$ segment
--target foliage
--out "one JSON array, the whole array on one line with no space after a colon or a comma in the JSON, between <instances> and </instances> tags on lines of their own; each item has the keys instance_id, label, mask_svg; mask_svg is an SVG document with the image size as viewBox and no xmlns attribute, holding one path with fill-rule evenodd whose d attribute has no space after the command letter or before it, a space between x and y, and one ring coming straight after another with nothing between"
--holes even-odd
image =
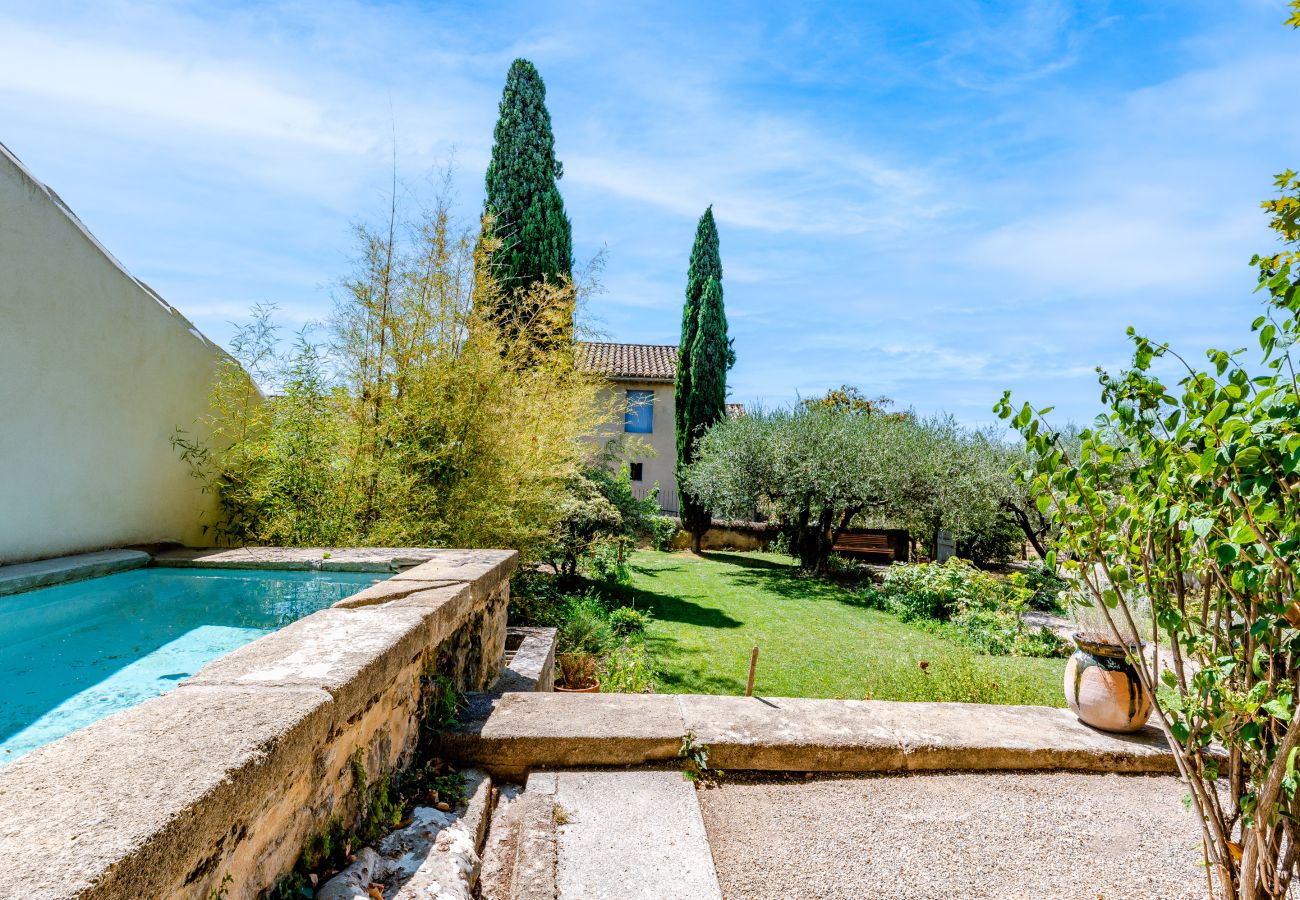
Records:
<instances>
[{"instance_id":1,"label":"foliage","mask_svg":"<svg viewBox=\"0 0 1300 900\"><path fill-rule=\"evenodd\" d=\"M923 627L934 628L933 623L944 623L942 630L976 650L989 654L1044 657L1064 655L1065 646L1050 630L1036 631L1026 626L1020 615L1033 595L1030 590L1013 580L1004 580L975 568L965 561L955 557L941 563L891 566L886 572L879 587L866 587L864 599L869 605L892 612L904 621L921 623Z\"/></svg>"},{"instance_id":2,"label":"foliage","mask_svg":"<svg viewBox=\"0 0 1300 900\"><path fill-rule=\"evenodd\" d=\"M625 587L631 583L631 576L624 559L625 549L621 541L606 541L597 544L586 560L587 571L596 580L611 588Z\"/></svg>"},{"instance_id":3,"label":"foliage","mask_svg":"<svg viewBox=\"0 0 1300 900\"><path fill-rule=\"evenodd\" d=\"M1286 896L1296 867L1300 738L1300 704L1295 703L1300 664L1300 608L1294 602L1300 553L1300 507L1294 502L1300 480L1300 387L1295 376L1293 348L1300 331L1300 226L1300 178L1288 170L1276 179L1279 197L1264 204L1286 249L1254 260L1268 308L1253 324L1263 356L1259 367L1243 368L1238 351L1207 350L1208 369L1196 368L1166 345L1128 331L1135 346L1132 367L1116 375L1101 373L1106 427L1084 432L1078 452L1071 452L1046 422L1046 409L1014 408L1006 394L996 409L1024 435L1035 464L1027 472L1042 508L1059 527L1060 565L1102 613L1112 639L1124 645L1140 637L1138 603L1148 606L1169 667L1145 656L1134 660L1144 686L1156 700L1155 721L1167 737L1202 822L1207 853L1225 892L1245 898ZM1183 374L1176 386L1166 385L1160 373L1172 361ZM1227 753L1223 757L1206 752L1217 744ZM1226 791L1216 784L1226 774Z\"/></svg>"},{"instance_id":4,"label":"foliage","mask_svg":"<svg viewBox=\"0 0 1300 900\"><path fill-rule=\"evenodd\" d=\"M557 628L557 654L582 653L600 656L613 644L614 638L605 605L595 593L590 591L584 595L568 596L560 612L561 619L554 624Z\"/></svg>"},{"instance_id":5,"label":"foliage","mask_svg":"<svg viewBox=\"0 0 1300 900\"><path fill-rule=\"evenodd\" d=\"M327 340L317 345L305 334L281 353L271 309L260 307L231 343L235 359L226 363L213 386L212 415L201 423L210 436L202 441L180 432L174 441L196 476L221 502L216 537L231 544L513 547L535 560L553 538L562 508L585 458L582 438L612 416L612 406L598 399L596 381L573 368L571 348L538 351L526 334L508 335L484 318L471 297L496 292L488 273L495 246L481 244L476 255L472 235L452 219L446 193L407 224L396 206L386 227L357 229L361 250L356 272L342 284ZM541 321L568 316L576 289L569 283L545 282L528 289Z\"/></svg>"},{"instance_id":6,"label":"foliage","mask_svg":"<svg viewBox=\"0 0 1300 900\"><path fill-rule=\"evenodd\" d=\"M688 730L683 737L677 756L684 761L682 772L684 779L695 783L712 784L718 776L725 774L722 770L710 769L708 762L709 758L709 746L698 741L692 730Z\"/></svg>"},{"instance_id":7,"label":"foliage","mask_svg":"<svg viewBox=\"0 0 1300 900\"><path fill-rule=\"evenodd\" d=\"M649 652L643 641L636 639L629 639L621 642L609 653L604 662L602 673L602 690L606 692L629 693L652 693L655 686L655 673L653 663Z\"/></svg>"},{"instance_id":8,"label":"foliage","mask_svg":"<svg viewBox=\"0 0 1300 900\"><path fill-rule=\"evenodd\" d=\"M631 557L634 584L631 594L637 608L650 614L645 641L653 655L658 692L743 695L753 646L761 647L754 692L762 696L788 697L859 698L867 694L886 700L962 700L1064 706L1061 659L976 655L949 627L930 630L919 623L904 623L892 614L867 608L860 594L832 582L802 575L793 560L759 552L709 552L704 558L640 551ZM948 678L982 679L984 695L974 699L971 688ZM923 680L917 664L925 660L938 677Z\"/></svg>"},{"instance_id":9,"label":"foliage","mask_svg":"<svg viewBox=\"0 0 1300 900\"><path fill-rule=\"evenodd\" d=\"M882 413L892 405L892 400L883 396L868 398L855 386L843 385L839 388L830 390L822 397L806 398L800 401L801 406L811 409L822 409L833 412L864 414L868 415Z\"/></svg>"},{"instance_id":10,"label":"foliage","mask_svg":"<svg viewBox=\"0 0 1300 900\"><path fill-rule=\"evenodd\" d=\"M695 458L697 442L709 427L725 418L726 372L735 362L734 351L728 338L722 291L722 270L717 229L711 205L700 218L690 259L675 382L675 405L678 483L683 484L683 472ZM701 540L711 521L708 505L695 496L689 488L679 491L681 526L692 535L692 551L699 553Z\"/></svg>"},{"instance_id":11,"label":"foliage","mask_svg":"<svg viewBox=\"0 0 1300 900\"><path fill-rule=\"evenodd\" d=\"M676 520L667 516L657 515L651 520L648 535L650 544L653 549L660 551L667 551L672 549L677 536L680 530Z\"/></svg>"},{"instance_id":12,"label":"foliage","mask_svg":"<svg viewBox=\"0 0 1300 900\"><path fill-rule=\"evenodd\" d=\"M559 575L566 580L573 580L584 557L597 578L619 584L626 583L619 546L624 542L646 537L653 539L662 529L657 502L654 496L641 499L635 497L627 468L620 464L617 472L611 471L611 458L601 458L570 480L570 493L561 503L556 538L547 549L546 555Z\"/></svg>"},{"instance_id":13,"label":"foliage","mask_svg":"<svg viewBox=\"0 0 1300 900\"><path fill-rule=\"evenodd\" d=\"M1025 540L1024 532L1016 522L997 511L992 515L981 517L954 536L957 555L981 567L999 566L1021 556Z\"/></svg>"},{"instance_id":14,"label":"foliage","mask_svg":"<svg viewBox=\"0 0 1300 900\"><path fill-rule=\"evenodd\" d=\"M545 85L531 61L517 58L510 67L500 103L491 157L486 174L484 242L496 242L500 247L493 260L492 273L502 290L484 299L489 317L507 333L528 328L527 324L538 312L530 291L540 282L562 283L572 278L572 231L557 184L564 170L555 155L551 119L545 103ZM569 335L568 322L558 321L555 335Z\"/></svg>"},{"instance_id":15,"label":"foliage","mask_svg":"<svg viewBox=\"0 0 1300 900\"><path fill-rule=\"evenodd\" d=\"M642 634L645 630L647 622L644 614L630 607L620 607L613 610L609 615L609 622L614 633L621 636Z\"/></svg>"},{"instance_id":16,"label":"foliage","mask_svg":"<svg viewBox=\"0 0 1300 900\"><path fill-rule=\"evenodd\" d=\"M599 666L599 659L591 653L585 652L568 652L557 655L557 661L560 672L560 682L565 686L571 688L583 688L588 687L596 683Z\"/></svg>"},{"instance_id":17,"label":"foliage","mask_svg":"<svg viewBox=\"0 0 1300 900\"><path fill-rule=\"evenodd\" d=\"M1062 608L1066 604L1062 601L1061 594L1070 588L1070 582L1060 577L1055 571L1040 563L1028 565L1024 571L1012 575L1013 582L1032 592L1026 604L1033 609L1043 611L1050 611Z\"/></svg>"}]
</instances>

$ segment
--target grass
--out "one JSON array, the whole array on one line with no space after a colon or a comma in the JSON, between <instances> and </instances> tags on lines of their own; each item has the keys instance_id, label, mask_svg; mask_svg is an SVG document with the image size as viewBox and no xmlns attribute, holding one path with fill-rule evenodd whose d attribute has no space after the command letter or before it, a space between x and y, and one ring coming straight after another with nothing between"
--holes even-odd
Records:
<instances>
[{"instance_id":1,"label":"grass","mask_svg":"<svg viewBox=\"0 0 1300 900\"><path fill-rule=\"evenodd\" d=\"M659 690L671 693L744 694L752 647L761 648L754 693L771 696L904 700L931 700L1064 706L1062 683L1064 660L981 656L946 638L902 622L890 614L862 607L850 591L827 582L799 575L791 560L770 554L721 552L696 555L639 551L630 559L633 581L629 601L652 617L646 636L658 670Z\"/></svg>"}]
</instances>

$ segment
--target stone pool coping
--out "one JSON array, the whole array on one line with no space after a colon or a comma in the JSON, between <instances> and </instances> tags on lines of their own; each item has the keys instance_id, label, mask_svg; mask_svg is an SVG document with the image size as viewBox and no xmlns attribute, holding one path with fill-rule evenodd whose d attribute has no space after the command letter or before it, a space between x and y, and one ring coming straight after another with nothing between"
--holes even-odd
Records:
<instances>
[{"instance_id":1,"label":"stone pool coping","mask_svg":"<svg viewBox=\"0 0 1300 900\"><path fill-rule=\"evenodd\" d=\"M217 659L169 693L129 708L38 749L0 769L0 853L6 860L6 883L55 898L212 897L227 875L230 899L254 896L291 868L304 842L334 815L350 816L355 805L353 766L358 754L371 781L411 761L431 672L445 675L464 689L484 690L501 672L510 575L518 561L515 551L399 550L314 551L258 548L249 550L169 551L155 557L154 564L192 567L302 569L397 572L390 579Z\"/></svg>"},{"instance_id":2,"label":"stone pool coping","mask_svg":"<svg viewBox=\"0 0 1300 900\"><path fill-rule=\"evenodd\" d=\"M145 566L150 562L150 554L141 551L124 549L115 549L60 557L37 561L0 566L0 597L24 592L40 588L89 579Z\"/></svg>"}]
</instances>

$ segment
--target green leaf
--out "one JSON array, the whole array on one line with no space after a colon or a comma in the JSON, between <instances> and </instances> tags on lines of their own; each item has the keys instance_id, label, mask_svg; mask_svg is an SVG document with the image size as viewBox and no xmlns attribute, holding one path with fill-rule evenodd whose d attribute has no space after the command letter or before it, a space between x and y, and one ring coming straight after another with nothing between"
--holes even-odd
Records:
<instances>
[{"instance_id":1,"label":"green leaf","mask_svg":"<svg viewBox=\"0 0 1300 900\"><path fill-rule=\"evenodd\" d=\"M1210 531L1214 524L1214 520L1207 518L1196 518L1191 521L1191 529L1197 538L1204 538Z\"/></svg>"}]
</instances>

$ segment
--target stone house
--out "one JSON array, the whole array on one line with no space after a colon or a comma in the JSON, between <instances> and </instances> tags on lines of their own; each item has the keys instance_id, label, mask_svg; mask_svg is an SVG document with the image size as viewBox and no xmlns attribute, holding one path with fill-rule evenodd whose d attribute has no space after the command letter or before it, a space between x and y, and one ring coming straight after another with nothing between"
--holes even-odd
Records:
<instances>
[{"instance_id":1,"label":"stone house","mask_svg":"<svg viewBox=\"0 0 1300 900\"><path fill-rule=\"evenodd\" d=\"M666 514L675 515L679 512L678 489L676 475L675 380L678 356L678 346L621 343L581 342L578 346L578 364L585 370L600 374L609 380L623 408L623 421L597 435L606 439L621 434L639 438L653 449L654 455L631 460L631 475L634 493L639 497L647 497L658 483L660 507ZM727 404L728 415L743 415L743 405Z\"/></svg>"}]
</instances>

